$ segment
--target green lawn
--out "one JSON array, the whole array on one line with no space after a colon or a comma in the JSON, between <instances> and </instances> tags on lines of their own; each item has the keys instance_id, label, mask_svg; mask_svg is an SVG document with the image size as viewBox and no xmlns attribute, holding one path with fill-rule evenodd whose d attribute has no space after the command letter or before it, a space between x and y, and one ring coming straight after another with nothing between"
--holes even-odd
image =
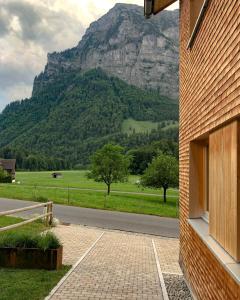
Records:
<instances>
[{"instance_id":1,"label":"green lawn","mask_svg":"<svg viewBox=\"0 0 240 300\"><path fill-rule=\"evenodd\" d=\"M122 132L126 134L130 135L134 133L149 133L153 130L158 128L158 126L161 126L163 130L173 129L178 128L179 124L178 121L169 120L167 121L160 122L142 121L138 121L131 118L125 120L124 121L122 125Z\"/></svg>"},{"instance_id":2,"label":"green lawn","mask_svg":"<svg viewBox=\"0 0 240 300\"><path fill-rule=\"evenodd\" d=\"M56 179L51 177L51 172L17 172L16 179L17 182L21 183L16 185L44 186L53 187L68 187L94 189L102 190L106 191L106 185L100 182L96 182L93 180L87 178L86 175L87 171L61 171L64 177ZM162 190L146 188L141 187L137 183L140 178L139 176L131 175L128 180L128 182L122 183L112 184L112 190L119 191L132 192L141 193L162 194ZM173 189L169 189L168 194L178 196L178 191Z\"/></svg>"},{"instance_id":3,"label":"green lawn","mask_svg":"<svg viewBox=\"0 0 240 300\"><path fill-rule=\"evenodd\" d=\"M162 129L165 130L174 128L178 128L179 124L178 121L169 120L167 121L160 122L142 121L138 121L131 118L124 120L123 124L122 125L122 132L126 134L130 135L134 133L149 133L153 130L158 128L158 126L162 126Z\"/></svg>"},{"instance_id":4,"label":"green lawn","mask_svg":"<svg viewBox=\"0 0 240 300\"><path fill-rule=\"evenodd\" d=\"M31 232L36 233L41 232L47 229L47 227L40 221L35 221L35 222L13 229L6 232L11 232L15 231L22 232ZM17 217L1 216L0 219L0 228L3 227L21 222L23 219ZM0 233L0 234L4 234L5 233Z\"/></svg>"},{"instance_id":5,"label":"green lawn","mask_svg":"<svg viewBox=\"0 0 240 300\"><path fill-rule=\"evenodd\" d=\"M137 121L131 118L124 120L123 124L122 125L122 132L129 135L135 133L150 133L153 129L157 129L159 123L155 122L147 121Z\"/></svg>"},{"instance_id":6,"label":"green lawn","mask_svg":"<svg viewBox=\"0 0 240 300\"><path fill-rule=\"evenodd\" d=\"M0 269L0 299L3 300L37 300L44 299L48 295L52 288L56 285L69 269L71 267L65 266L59 271L31 270L7 269Z\"/></svg>"},{"instance_id":7,"label":"green lawn","mask_svg":"<svg viewBox=\"0 0 240 300\"><path fill-rule=\"evenodd\" d=\"M63 177L58 179L53 179L50 172L21 172L17 173L17 184L0 184L0 197L40 201L41 202L50 200L57 204L61 204L92 208L113 210L118 211L148 214L171 217L177 217L178 191L173 189L169 189L167 204L163 204L161 195L163 191L154 189L143 189L135 183L140 178L137 176L130 176L129 181L125 183L113 184L112 189L119 192L110 194L106 199L106 186L102 183L97 183L86 178L86 171L62 171ZM93 190L80 190L68 189L68 186L74 188L85 188ZM155 195L145 195L140 193L150 193ZM122 194L123 191L131 193L129 194ZM95 190L103 190L100 192ZM131 194L132 193L138 193L140 194Z\"/></svg>"},{"instance_id":8,"label":"green lawn","mask_svg":"<svg viewBox=\"0 0 240 300\"><path fill-rule=\"evenodd\" d=\"M37 300L44 299L48 295L51 290L59 281L65 274L69 270L70 266L64 266L61 270L57 271L35 270L27 270L4 268L0 268L0 300L30 300ZM41 232L46 229L43 223L39 222L35 222L12 230L7 232L19 231L24 232ZM8 217L0 217L0 227L4 227L8 225L14 224L22 221L22 218Z\"/></svg>"}]
</instances>

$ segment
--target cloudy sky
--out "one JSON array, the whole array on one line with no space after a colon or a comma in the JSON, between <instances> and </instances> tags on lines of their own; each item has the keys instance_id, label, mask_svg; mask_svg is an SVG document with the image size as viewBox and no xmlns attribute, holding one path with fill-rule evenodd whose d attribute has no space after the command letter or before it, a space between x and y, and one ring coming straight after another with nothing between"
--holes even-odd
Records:
<instances>
[{"instance_id":1,"label":"cloudy sky","mask_svg":"<svg viewBox=\"0 0 240 300\"><path fill-rule=\"evenodd\" d=\"M47 52L60 51L75 46L79 41L90 23L98 18L109 10L116 3L121 1L107 0L7 0L0 0L0 111L11 101L25 98L31 95L33 81L34 77L42 71L46 63ZM122 2L143 5L143 0L125 0ZM178 3L171 5L170 9L174 9L178 8Z\"/></svg>"}]
</instances>

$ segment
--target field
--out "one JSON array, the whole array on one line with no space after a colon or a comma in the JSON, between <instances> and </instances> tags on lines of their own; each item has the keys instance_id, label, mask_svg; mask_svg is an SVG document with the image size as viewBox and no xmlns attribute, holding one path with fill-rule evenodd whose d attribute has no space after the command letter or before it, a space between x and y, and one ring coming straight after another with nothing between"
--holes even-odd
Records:
<instances>
[{"instance_id":1,"label":"field","mask_svg":"<svg viewBox=\"0 0 240 300\"><path fill-rule=\"evenodd\" d=\"M158 123L157 122L145 121L137 121L133 119L130 118L125 120L124 121L122 125L122 132L127 134L140 133L148 133L152 131L150 130L157 129L158 125Z\"/></svg>"},{"instance_id":2,"label":"field","mask_svg":"<svg viewBox=\"0 0 240 300\"><path fill-rule=\"evenodd\" d=\"M0 268L0 300L10 300L15 299L28 300L30 299L35 300L44 299L44 297L48 295L51 290L64 275L68 271L70 267L64 266L61 270L57 271L35 270L27 270ZM47 228L40 222L35 222L10 231L27 232L41 232ZM2 227L20 222L22 221L22 219L13 217L0 217L0 227Z\"/></svg>"},{"instance_id":3,"label":"field","mask_svg":"<svg viewBox=\"0 0 240 300\"><path fill-rule=\"evenodd\" d=\"M17 172L16 184L0 184L0 197L40 201L44 201L51 200L58 204L72 205L76 206L103 209L122 211L172 217L178 217L178 191L173 189L169 189L167 204L163 203L161 190L151 189L144 189L137 184L139 176L130 176L128 182L115 184L112 185L112 192L110 196L106 196L106 186L102 183L98 183L92 180L87 179L86 175L86 171L62 171L62 178L55 179L51 177L51 172Z\"/></svg>"},{"instance_id":4,"label":"field","mask_svg":"<svg viewBox=\"0 0 240 300\"><path fill-rule=\"evenodd\" d=\"M124 120L123 124L122 125L122 132L127 134L130 135L134 133L149 133L153 130L158 128L159 125L163 130L165 130L178 127L178 122L176 121L172 121L172 120L161 122L141 121L137 121L131 118Z\"/></svg>"}]
</instances>

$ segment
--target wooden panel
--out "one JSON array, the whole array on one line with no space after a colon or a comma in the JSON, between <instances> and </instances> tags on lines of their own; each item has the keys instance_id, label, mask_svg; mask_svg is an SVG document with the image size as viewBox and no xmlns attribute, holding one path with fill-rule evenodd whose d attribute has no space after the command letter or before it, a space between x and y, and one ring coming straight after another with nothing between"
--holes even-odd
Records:
<instances>
[{"instance_id":1,"label":"wooden panel","mask_svg":"<svg viewBox=\"0 0 240 300\"><path fill-rule=\"evenodd\" d=\"M209 217L210 233L231 256L239 262L238 245L239 241L238 232L238 221L237 217L238 201L237 181L238 175L238 162L237 158L238 144L238 122L236 121L211 134L209 140L209 188L210 210Z\"/></svg>"},{"instance_id":2,"label":"wooden panel","mask_svg":"<svg viewBox=\"0 0 240 300\"><path fill-rule=\"evenodd\" d=\"M154 0L153 3L153 13L156 14L163 10L167 7L177 1L175 0Z\"/></svg>"},{"instance_id":3,"label":"wooden panel","mask_svg":"<svg viewBox=\"0 0 240 300\"><path fill-rule=\"evenodd\" d=\"M190 181L189 179L190 184L189 191L189 218L198 218L204 215L205 210L206 196L207 183L206 185L206 150L205 152L206 146L206 142L191 142L190 147L190 169L189 173Z\"/></svg>"}]
</instances>

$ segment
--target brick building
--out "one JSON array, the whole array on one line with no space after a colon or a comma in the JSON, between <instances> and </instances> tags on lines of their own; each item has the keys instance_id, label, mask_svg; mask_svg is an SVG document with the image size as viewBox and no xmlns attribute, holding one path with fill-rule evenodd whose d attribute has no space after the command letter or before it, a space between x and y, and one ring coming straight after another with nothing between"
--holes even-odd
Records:
<instances>
[{"instance_id":1,"label":"brick building","mask_svg":"<svg viewBox=\"0 0 240 300\"><path fill-rule=\"evenodd\" d=\"M197 299L235 300L240 299L240 155L240 0L180 0L180 246L180 263L190 287ZM147 16L158 13L175 1L169 0L145 0L145 12Z\"/></svg>"}]
</instances>

